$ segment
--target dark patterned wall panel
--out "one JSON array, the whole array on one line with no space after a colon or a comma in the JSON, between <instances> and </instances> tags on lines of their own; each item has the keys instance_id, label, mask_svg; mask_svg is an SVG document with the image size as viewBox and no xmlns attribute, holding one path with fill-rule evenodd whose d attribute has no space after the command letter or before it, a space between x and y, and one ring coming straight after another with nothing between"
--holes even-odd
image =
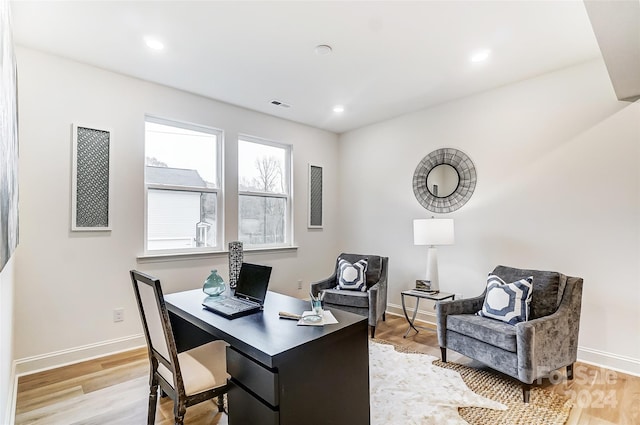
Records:
<instances>
[{"instance_id":1,"label":"dark patterned wall panel","mask_svg":"<svg viewBox=\"0 0 640 425\"><path fill-rule=\"evenodd\" d=\"M101 228L109 227L109 166L110 132L82 127L77 127L77 176L76 199L76 227Z\"/></svg>"},{"instance_id":2,"label":"dark patterned wall panel","mask_svg":"<svg viewBox=\"0 0 640 425\"><path fill-rule=\"evenodd\" d=\"M323 225L323 213L322 208L323 198L323 171L322 167L314 166L310 166L309 179L309 194L310 200L309 209L309 226L318 227Z\"/></svg>"}]
</instances>

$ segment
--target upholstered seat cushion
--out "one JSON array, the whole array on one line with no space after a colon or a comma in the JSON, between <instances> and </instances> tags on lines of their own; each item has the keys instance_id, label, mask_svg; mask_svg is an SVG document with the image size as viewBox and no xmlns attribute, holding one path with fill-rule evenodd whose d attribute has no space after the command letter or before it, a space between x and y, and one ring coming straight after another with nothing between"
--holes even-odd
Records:
<instances>
[{"instance_id":1,"label":"upholstered seat cushion","mask_svg":"<svg viewBox=\"0 0 640 425\"><path fill-rule=\"evenodd\" d=\"M353 291L334 289L324 290L324 296L323 300L325 304L331 304L339 306L348 306L362 308L369 308L369 295L367 292Z\"/></svg>"},{"instance_id":2,"label":"upholstered seat cushion","mask_svg":"<svg viewBox=\"0 0 640 425\"><path fill-rule=\"evenodd\" d=\"M230 377L226 371L226 347L228 344L222 341L218 340L203 345L187 351L178 354L178 359L185 389L185 391L188 396L225 385ZM162 377L173 386L173 380L172 373L163 365L159 363L158 371Z\"/></svg>"},{"instance_id":3,"label":"upholstered seat cushion","mask_svg":"<svg viewBox=\"0 0 640 425\"><path fill-rule=\"evenodd\" d=\"M470 314L464 314L462 315L453 315L447 316L446 329L452 331L459 333L487 343L511 352L517 352L516 333L516 328L508 323Z\"/></svg>"}]
</instances>

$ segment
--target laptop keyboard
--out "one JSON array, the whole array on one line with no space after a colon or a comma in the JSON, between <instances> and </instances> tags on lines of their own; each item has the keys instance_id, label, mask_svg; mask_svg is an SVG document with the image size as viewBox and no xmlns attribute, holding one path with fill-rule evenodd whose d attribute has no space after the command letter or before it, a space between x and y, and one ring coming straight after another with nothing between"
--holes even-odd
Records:
<instances>
[{"instance_id":1,"label":"laptop keyboard","mask_svg":"<svg viewBox=\"0 0 640 425\"><path fill-rule=\"evenodd\" d=\"M232 298L228 298L223 300L216 305L226 308L233 311L238 311L246 309L247 307L251 307L255 304Z\"/></svg>"}]
</instances>

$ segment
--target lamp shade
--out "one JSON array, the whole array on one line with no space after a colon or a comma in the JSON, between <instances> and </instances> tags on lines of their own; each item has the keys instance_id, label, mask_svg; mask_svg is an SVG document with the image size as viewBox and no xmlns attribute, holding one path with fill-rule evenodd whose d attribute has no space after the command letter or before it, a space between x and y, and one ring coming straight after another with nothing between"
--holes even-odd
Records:
<instances>
[{"instance_id":1,"label":"lamp shade","mask_svg":"<svg viewBox=\"0 0 640 425\"><path fill-rule=\"evenodd\" d=\"M414 245L450 245L454 243L454 226L453 219L433 219L414 219L413 223L414 235Z\"/></svg>"}]
</instances>

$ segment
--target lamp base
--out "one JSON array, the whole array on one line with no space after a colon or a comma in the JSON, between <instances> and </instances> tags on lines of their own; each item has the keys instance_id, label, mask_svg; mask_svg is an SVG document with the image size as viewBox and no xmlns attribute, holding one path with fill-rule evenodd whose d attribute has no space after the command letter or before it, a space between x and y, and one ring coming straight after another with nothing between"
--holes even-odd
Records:
<instances>
[{"instance_id":1,"label":"lamp base","mask_svg":"<svg viewBox=\"0 0 640 425\"><path fill-rule=\"evenodd\" d=\"M426 280L430 281L430 290L435 291L439 291L438 265L437 262L437 250L434 246L429 246L427 254L427 261Z\"/></svg>"}]
</instances>

